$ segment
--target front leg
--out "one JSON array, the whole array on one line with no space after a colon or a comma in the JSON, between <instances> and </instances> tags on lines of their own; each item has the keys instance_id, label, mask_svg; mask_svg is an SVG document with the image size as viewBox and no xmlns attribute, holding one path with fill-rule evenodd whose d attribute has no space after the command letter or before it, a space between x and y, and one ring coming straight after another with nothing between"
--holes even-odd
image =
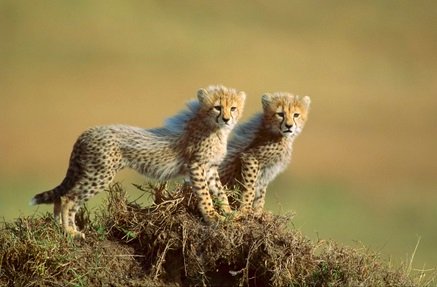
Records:
<instances>
[{"instance_id":1,"label":"front leg","mask_svg":"<svg viewBox=\"0 0 437 287\"><path fill-rule=\"evenodd\" d=\"M228 198L221 182L220 179L218 172L218 166L211 166L208 172L208 181L209 189L213 194L216 198L221 209L227 214L231 213L232 211L229 204Z\"/></svg>"},{"instance_id":2,"label":"front leg","mask_svg":"<svg viewBox=\"0 0 437 287\"><path fill-rule=\"evenodd\" d=\"M262 213L265 202L265 197L267 186L262 186L256 190L256 195L253 204L253 206L255 214L260 214Z\"/></svg>"},{"instance_id":3,"label":"front leg","mask_svg":"<svg viewBox=\"0 0 437 287\"><path fill-rule=\"evenodd\" d=\"M207 185L205 166L197 163L192 163L189 165L190 179L194 192L195 190L198 200L198 207L204 219L208 223L212 223L223 218L214 210L213 204Z\"/></svg>"},{"instance_id":4,"label":"front leg","mask_svg":"<svg viewBox=\"0 0 437 287\"><path fill-rule=\"evenodd\" d=\"M255 188L259 175L259 164L257 159L253 157L244 156L241 161L242 165L241 175L243 187L241 202L240 208L240 212L244 213L248 213L252 208L254 202L255 196Z\"/></svg>"}]
</instances>

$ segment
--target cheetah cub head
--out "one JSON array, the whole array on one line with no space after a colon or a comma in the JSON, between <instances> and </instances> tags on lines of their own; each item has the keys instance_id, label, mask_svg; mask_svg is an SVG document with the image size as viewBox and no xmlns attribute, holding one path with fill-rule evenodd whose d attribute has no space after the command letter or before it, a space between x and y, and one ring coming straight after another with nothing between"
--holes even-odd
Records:
<instances>
[{"instance_id":1,"label":"cheetah cub head","mask_svg":"<svg viewBox=\"0 0 437 287\"><path fill-rule=\"evenodd\" d=\"M244 92L218 85L219 86L210 86L205 89L199 89L197 93L201 112L205 115L204 120L206 125L219 128L232 129L238 121L242 114L246 95Z\"/></svg>"},{"instance_id":2,"label":"cheetah cub head","mask_svg":"<svg viewBox=\"0 0 437 287\"><path fill-rule=\"evenodd\" d=\"M301 133L307 119L310 103L310 98L307 96L302 97L282 92L275 93L267 93L262 96L262 102L264 113L264 117L273 134L279 134L285 137L294 137Z\"/></svg>"}]
</instances>

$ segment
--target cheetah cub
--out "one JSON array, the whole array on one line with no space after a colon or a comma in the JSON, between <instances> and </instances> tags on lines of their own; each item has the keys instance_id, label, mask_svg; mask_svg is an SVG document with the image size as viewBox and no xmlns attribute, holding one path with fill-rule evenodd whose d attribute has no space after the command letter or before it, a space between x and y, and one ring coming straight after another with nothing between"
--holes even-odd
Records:
<instances>
[{"instance_id":1,"label":"cheetah cub","mask_svg":"<svg viewBox=\"0 0 437 287\"><path fill-rule=\"evenodd\" d=\"M234 129L235 136L228 141L228 154L219 169L222 183L230 187L237 187L241 189L242 193L241 203L239 211L243 214L253 209L255 213L260 213L264 207L266 189L269 183L281 172L286 168L291 159L293 141L301 133L307 118L311 99L307 96L303 97L281 92L270 94L266 94L262 96L263 113L259 113L243 124Z\"/></svg>"},{"instance_id":2,"label":"cheetah cub","mask_svg":"<svg viewBox=\"0 0 437 287\"><path fill-rule=\"evenodd\" d=\"M160 180L166 180L179 176L189 176L192 187L198 197L199 208L206 222L212 222L222 218L214 209L210 193L217 197L224 212L231 212L227 198L220 181L217 170L226 153L227 137L242 114L246 96L244 92L222 86L211 86L197 91L197 99L189 102L186 110L167 120L163 128L147 129L123 125L113 125L93 127L87 130L79 136L73 148L66 176L60 185L51 190L35 195L32 200L31 204L54 203L54 218L60 220L66 233L76 237L84 237L83 233L79 232L75 224L75 214L84 202L99 192L108 188L117 172L124 168L131 168L146 176Z\"/></svg>"}]
</instances>

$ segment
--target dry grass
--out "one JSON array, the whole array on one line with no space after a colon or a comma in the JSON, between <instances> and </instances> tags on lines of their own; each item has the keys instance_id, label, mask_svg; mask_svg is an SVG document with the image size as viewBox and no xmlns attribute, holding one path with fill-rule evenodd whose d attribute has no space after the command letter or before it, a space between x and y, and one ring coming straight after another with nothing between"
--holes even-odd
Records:
<instances>
[{"instance_id":1,"label":"dry grass","mask_svg":"<svg viewBox=\"0 0 437 287\"><path fill-rule=\"evenodd\" d=\"M91 220L87 211L82 212L78 219L87 236L86 240L74 240L64 237L58 225L54 224L49 214L39 217L20 218L13 222L4 222L0 231L0 285L11 286L160 286L373 286L427 286L422 277L408 275L407 268L395 269L368 250L343 247L331 241L312 242L295 229L288 228L292 216L279 216L265 213L260 217L247 217L236 220L231 218L214 226L204 224L196 208L196 201L188 187L176 187L170 193L165 185L141 187L147 192L153 192L155 204L145 207L126 200L125 191L118 185L114 185L110 190L106 205L99 211L95 219Z\"/></svg>"},{"instance_id":2,"label":"dry grass","mask_svg":"<svg viewBox=\"0 0 437 287\"><path fill-rule=\"evenodd\" d=\"M436 266L437 261L435 217L436 156L437 86L437 35L435 27L436 1L369 1L290 1L116 1L84 1L74 4L70 1L25 1L3 0L0 4L0 131L0 215L10 220L22 214L31 215L35 209L24 207L29 197L58 183L63 178L73 142L85 128L100 124L123 123L148 128L161 126L164 119L176 113L200 86L219 83L245 90L249 94L243 118L261 110L260 97L263 92L284 91L311 96L314 102L309 121L293 155L293 164L278 180L283 183L278 189L284 208L298 210L300 217L306 212L304 229L310 234L314 230L347 243L352 238L360 238L369 245L380 246L392 238L396 239L385 252L397 260L411 250L417 233L423 240L416 257L416 266ZM348 214L348 218L376 216L379 224L363 219L358 230L353 228L355 220L341 222L330 220L319 210L328 208L323 197L315 198L298 190L288 193L289 186L300 180L311 183L308 187L331 184L362 197L353 203L359 208L365 208L368 213ZM290 199L301 193L301 203Z\"/></svg>"}]
</instances>

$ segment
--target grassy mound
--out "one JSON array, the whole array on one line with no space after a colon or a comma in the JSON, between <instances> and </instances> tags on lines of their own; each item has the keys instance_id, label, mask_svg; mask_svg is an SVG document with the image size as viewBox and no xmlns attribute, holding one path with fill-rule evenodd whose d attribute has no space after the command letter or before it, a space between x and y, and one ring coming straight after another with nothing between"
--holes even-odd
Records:
<instances>
[{"instance_id":1,"label":"grassy mound","mask_svg":"<svg viewBox=\"0 0 437 287\"><path fill-rule=\"evenodd\" d=\"M106 205L98 212L95 219L91 220L86 210L78 216L78 224L86 234L86 240L74 240L63 235L62 231L49 214L40 217L20 218L13 222L3 222L0 232L0 286L216 286L425 286L420 277L412 278L402 269L396 269L381 261L378 256L364 249L358 250L341 246L330 241L311 242L298 231L289 228L291 216L279 216L266 213L259 217L248 217L228 220L214 226L204 224L196 208L196 201L188 187L177 187L169 193L165 185L149 186L146 192L153 192L155 204L145 207L127 201L124 190L115 184L110 190Z\"/></svg>"}]
</instances>

